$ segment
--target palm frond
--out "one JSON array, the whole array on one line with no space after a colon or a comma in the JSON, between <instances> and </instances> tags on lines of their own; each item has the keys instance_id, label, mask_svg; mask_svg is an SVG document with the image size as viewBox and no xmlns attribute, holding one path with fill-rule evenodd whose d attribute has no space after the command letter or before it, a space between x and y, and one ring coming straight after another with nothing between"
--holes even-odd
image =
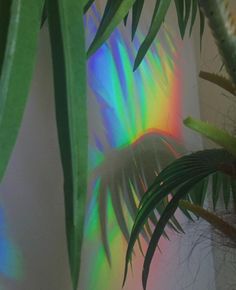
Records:
<instances>
[{"instance_id":1,"label":"palm frond","mask_svg":"<svg viewBox=\"0 0 236 290\"><path fill-rule=\"evenodd\" d=\"M145 0L121 0L117 1L107 0L103 16L96 34L87 52L89 58L109 37L114 30L123 19L125 24L129 13L132 8L132 16L131 37L133 40L140 21L140 17L144 8ZM159 31L169 9L172 0L157 0L155 6L149 30L142 43L137 54L134 65L134 70L136 70L145 56ZM204 16L200 10L198 4L198 0L175 0L177 14L180 33L182 38L184 37L186 29L190 18L191 20L190 29L189 31L191 36L192 29L195 22L197 11L199 10L200 18L200 27L201 39L204 29ZM85 13L94 1L89 0L85 6Z\"/></svg>"},{"instance_id":2,"label":"palm frond","mask_svg":"<svg viewBox=\"0 0 236 290\"><path fill-rule=\"evenodd\" d=\"M131 258L134 245L143 227L148 220L150 215L161 202L163 199L171 194L172 198L171 200L166 206L153 232L145 258L143 273L143 287L145 289L151 261L156 247L166 225L174 214L179 205L179 201L189 195L193 199L193 195L192 191L196 185L199 186L199 182L202 182L205 178L218 171L225 166L228 167L235 166L235 157L224 149L213 149L201 151L184 156L174 161L162 171L156 178L152 185L148 189L144 195L140 203L138 212L132 229L127 251L126 256L126 262L124 280L125 281L128 269L128 265ZM195 200L199 205L202 205L206 189L206 185L202 185L201 195Z\"/></svg>"},{"instance_id":3,"label":"palm frond","mask_svg":"<svg viewBox=\"0 0 236 290\"><path fill-rule=\"evenodd\" d=\"M235 87L231 81L223 76L213 73L206 72L204 71L200 71L199 77L212 83L217 85L222 88L234 95L236 95L236 91Z\"/></svg>"}]
</instances>

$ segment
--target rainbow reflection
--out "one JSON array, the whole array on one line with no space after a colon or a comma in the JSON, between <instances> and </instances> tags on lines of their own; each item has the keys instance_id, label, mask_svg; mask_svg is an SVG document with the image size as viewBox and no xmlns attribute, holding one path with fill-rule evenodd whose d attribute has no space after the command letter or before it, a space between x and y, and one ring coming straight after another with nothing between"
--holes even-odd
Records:
<instances>
[{"instance_id":1,"label":"rainbow reflection","mask_svg":"<svg viewBox=\"0 0 236 290\"><path fill-rule=\"evenodd\" d=\"M19 250L9 237L6 224L4 213L4 211L2 207L0 207L0 277L2 277L13 280L18 280L22 278L22 256Z\"/></svg>"},{"instance_id":2,"label":"rainbow reflection","mask_svg":"<svg viewBox=\"0 0 236 290\"><path fill-rule=\"evenodd\" d=\"M82 269L81 278L83 276L81 289L101 289L105 290L121 288L121 284L126 246L131 224L134 217L138 202L140 197L137 192L143 191L159 170L174 158L183 149L178 144L182 137L181 126L181 71L178 64L178 53L171 35L166 27L163 33L163 41L156 41L137 70L133 72L134 59L142 38L142 34L140 30L133 42L130 41L129 28L117 28L110 38L88 61L90 141L89 147L90 169L90 181L89 200L85 230L86 271ZM86 17L88 43L94 35L100 16L94 8L90 12ZM142 289L140 281L135 283L132 279L132 289ZM137 263L142 264L138 262L143 258L136 257ZM112 264L113 270L109 270L109 263Z\"/></svg>"}]
</instances>

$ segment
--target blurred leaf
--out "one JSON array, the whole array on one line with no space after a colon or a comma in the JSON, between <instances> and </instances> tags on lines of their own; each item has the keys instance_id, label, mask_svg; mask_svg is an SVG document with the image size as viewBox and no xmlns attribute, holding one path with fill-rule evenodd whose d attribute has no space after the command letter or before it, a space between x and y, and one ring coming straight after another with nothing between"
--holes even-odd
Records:
<instances>
[{"instance_id":1,"label":"blurred leaf","mask_svg":"<svg viewBox=\"0 0 236 290\"><path fill-rule=\"evenodd\" d=\"M41 18L44 1L42 0L34 0L36 1L27 0L23 1L17 0L12 1L9 29L7 29L8 21L9 6L5 6L5 14L3 22L5 26L0 29L1 33L1 58L4 54L4 60L2 68L0 83L0 157L0 181L3 177L10 157L15 144L18 133L21 123L29 91L36 58L37 46L37 42L40 28ZM5 46L4 41L7 31L8 30L7 42L5 52L4 51Z\"/></svg>"},{"instance_id":2,"label":"blurred leaf","mask_svg":"<svg viewBox=\"0 0 236 290\"><path fill-rule=\"evenodd\" d=\"M219 198L219 194L221 189L222 183L222 173L215 173L212 177L212 194L213 208L215 211L217 203Z\"/></svg>"},{"instance_id":3,"label":"blurred leaf","mask_svg":"<svg viewBox=\"0 0 236 290\"><path fill-rule=\"evenodd\" d=\"M220 75L203 71L200 71L199 77L210 82L215 84L226 90L231 93L231 94L236 95L236 92L235 87L232 83L231 81Z\"/></svg>"},{"instance_id":4,"label":"blurred leaf","mask_svg":"<svg viewBox=\"0 0 236 290\"><path fill-rule=\"evenodd\" d=\"M48 0L48 10L49 26L51 42L53 63L54 83L57 125L60 149L64 178L64 185L66 224L67 238L70 267L73 289L77 289L79 269L80 269L81 251L83 236L83 228L85 212L87 179L87 146L88 148L86 83L86 60L83 17L82 1L74 0L69 1L65 0Z\"/></svg>"},{"instance_id":5,"label":"blurred leaf","mask_svg":"<svg viewBox=\"0 0 236 290\"><path fill-rule=\"evenodd\" d=\"M200 133L224 148L228 151L235 156L236 156L236 138L231 135L225 131L205 122L194 119L190 117L189 117L184 120L184 124L188 127L195 131Z\"/></svg>"},{"instance_id":6,"label":"blurred leaf","mask_svg":"<svg viewBox=\"0 0 236 290\"><path fill-rule=\"evenodd\" d=\"M228 209L229 200L230 200L231 191L230 176L223 174L222 184L223 186L222 185L223 193L222 191L223 195L223 198L226 210L227 209Z\"/></svg>"},{"instance_id":7,"label":"blurred leaf","mask_svg":"<svg viewBox=\"0 0 236 290\"><path fill-rule=\"evenodd\" d=\"M203 13L199 7L200 21L200 51L202 48L202 42L203 36L205 25L205 17Z\"/></svg>"},{"instance_id":8,"label":"blurred leaf","mask_svg":"<svg viewBox=\"0 0 236 290\"><path fill-rule=\"evenodd\" d=\"M171 0L157 0L153 15L151 24L147 35L140 47L134 63L134 69L135 71L143 59L152 43L158 32L164 20L169 7L171 2Z\"/></svg>"},{"instance_id":9,"label":"blurred leaf","mask_svg":"<svg viewBox=\"0 0 236 290\"><path fill-rule=\"evenodd\" d=\"M0 30L0 73L1 71L5 53L7 38L8 29L9 25L10 17L11 0L5 1L7 0L1 0L0 3L0 17L1 21Z\"/></svg>"},{"instance_id":10,"label":"blurred leaf","mask_svg":"<svg viewBox=\"0 0 236 290\"><path fill-rule=\"evenodd\" d=\"M185 27L184 18L184 0L174 0L177 14L178 19L178 23L181 36L182 39L184 36ZM189 2L191 3L190 0Z\"/></svg>"},{"instance_id":11,"label":"blurred leaf","mask_svg":"<svg viewBox=\"0 0 236 290\"><path fill-rule=\"evenodd\" d=\"M84 6L84 11L83 9L84 14L88 11L94 2L96 0L86 0L86 2Z\"/></svg>"},{"instance_id":12,"label":"blurred leaf","mask_svg":"<svg viewBox=\"0 0 236 290\"><path fill-rule=\"evenodd\" d=\"M191 37L193 26L195 22L198 8L198 2L199 1L195 0L190 1L192 2L192 6L191 17L191 22L190 27L189 34Z\"/></svg>"},{"instance_id":13,"label":"blurred leaf","mask_svg":"<svg viewBox=\"0 0 236 290\"><path fill-rule=\"evenodd\" d=\"M134 38L135 34L137 30L138 25L140 20L142 9L143 11L144 1L145 0L136 0L133 6L132 13L132 41Z\"/></svg>"},{"instance_id":14,"label":"blurred leaf","mask_svg":"<svg viewBox=\"0 0 236 290\"><path fill-rule=\"evenodd\" d=\"M89 57L108 39L110 35L113 31L124 18L126 16L130 9L133 5L135 1L136 0L118 0L116 1L112 0L108 0L107 3L101 22L94 39L91 44L88 50L87 55Z\"/></svg>"}]
</instances>

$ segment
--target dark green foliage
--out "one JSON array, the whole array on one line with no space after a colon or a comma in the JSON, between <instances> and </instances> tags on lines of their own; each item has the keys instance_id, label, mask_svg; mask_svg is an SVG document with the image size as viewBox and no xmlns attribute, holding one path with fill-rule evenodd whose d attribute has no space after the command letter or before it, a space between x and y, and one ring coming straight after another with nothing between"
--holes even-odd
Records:
<instances>
[{"instance_id":1,"label":"dark green foliage","mask_svg":"<svg viewBox=\"0 0 236 290\"><path fill-rule=\"evenodd\" d=\"M143 286L145 290L151 261L159 240L168 222L172 217L178 207L179 201L186 198L187 194L191 201L203 207L207 186L207 181L202 181L208 176L219 171L222 166L235 166L235 157L223 149L213 149L196 152L182 157L173 162L162 171L156 178L145 194L140 203L139 208L132 230L126 256L125 281L128 269L128 264L131 259L133 248L140 232L150 215L163 200L163 199L171 194L172 198L164 208L159 220L152 235L145 258L143 270ZM227 187L227 198L225 202L227 206L229 199Z\"/></svg>"}]
</instances>

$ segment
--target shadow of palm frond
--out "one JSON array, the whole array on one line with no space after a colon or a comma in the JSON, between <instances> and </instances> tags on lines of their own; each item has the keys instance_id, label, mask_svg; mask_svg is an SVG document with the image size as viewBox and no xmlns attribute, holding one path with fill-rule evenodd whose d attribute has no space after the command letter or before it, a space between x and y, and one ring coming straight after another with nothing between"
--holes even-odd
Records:
<instances>
[{"instance_id":1,"label":"shadow of palm frond","mask_svg":"<svg viewBox=\"0 0 236 290\"><path fill-rule=\"evenodd\" d=\"M99 218L102 243L104 247L108 261L111 263L111 256L108 238L109 233L107 229L108 219L107 215L108 205L108 198L110 197L113 210L115 214L115 218L124 237L128 243L130 235L129 225L128 222L130 217L133 222L137 213L138 205L141 198L144 193L151 184L158 173L175 159L182 155L185 151L181 145L173 138L158 131L148 132L138 139L131 145L118 149L114 149L107 153L106 158L102 163L92 171L89 180L90 185L94 184L95 180L99 180L98 196L99 212ZM142 236L148 241L150 236L149 225L142 232ZM157 219L157 213L152 213L154 214L150 217L151 223L156 223ZM126 215L126 209L128 210L129 219ZM172 227L174 226L170 221L169 225Z\"/></svg>"}]
</instances>

